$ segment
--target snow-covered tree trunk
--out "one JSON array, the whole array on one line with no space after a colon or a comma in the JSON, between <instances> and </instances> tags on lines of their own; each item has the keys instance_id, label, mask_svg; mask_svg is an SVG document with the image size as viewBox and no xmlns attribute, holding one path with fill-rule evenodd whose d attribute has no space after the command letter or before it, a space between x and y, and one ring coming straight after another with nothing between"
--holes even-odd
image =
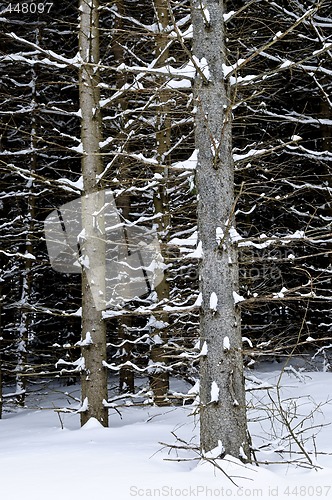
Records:
<instances>
[{"instance_id":1,"label":"snow-covered tree trunk","mask_svg":"<svg viewBox=\"0 0 332 500\"><path fill-rule=\"evenodd\" d=\"M79 49L82 60L79 77L79 93L81 113L82 169L84 193L82 200L82 214L84 241L81 258L82 270L82 336L83 340L82 355L84 362L82 376L82 397L81 424L85 424L90 417L94 417L104 426L108 426L108 413L102 402L107 399L107 373L103 363L106 359L106 327L97 298L105 297L105 232L103 212L104 202L103 192L99 191L98 177L101 173L103 168L102 158L100 154L100 145L102 138L98 63L99 59L99 37L98 0L87 1L81 0L79 8L80 14Z\"/></svg>"},{"instance_id":2,"label":"snow-covered tree trunk","mask_svg":"<svg viewBox=\"0 0 332 500\"><path fill-rule=\"evenodd\" d=\"M156 170L160 177L160 181L159 188L155 191L153 201L156 214L159 214L158 225L158 233L162 246L166 248L165 244L168 238L170 219L167 188L169 157L169 153L171 142L171 111L169 102L170 98L170 91L164 88L168 79L160 76L157 80L157 84L159 88L156 116L156 132L157 160L160 166ZM156 49L157 67L163 67L169 57L167 30L169 23L168 0L154 0L155 10L159 27L159 32L156 38ZM154 343L151 349L151 362L163 365L166 363L165 350L164 346L167 341L167 335L168 317L167 313L159 313L155 315L159 326L154 332ZM150 373L150 385L154 395L154 400L156 404L160 406L170 404L167 398L169 387L169 376L167 371L161 368L157 368L154 372L153 368ZM158 302L169 298L169 283L167 279L168 275L165 270L162 282L156 288ZM165 251L163 257L166 264Z\"/></svg>"},{"instance_id":3,"label":"snow-covered tree trunk","mask_svg":"<svg viewBox=\"0 0 332 500\"><path fill-rule=\"evenodd\" d=\"M2 417L3 397L2 373L2 339L3 341L2 332L2 283L0 283L0 420Z\"/></svg>"},{"instance_id":4,"label":"snow-covered tree trunk","mask_svg":"<svg viewBox=\"0 0 332 500\"><path fill-rule=\"evenodd\" d=\"M19 405L24 406L27 380L24 374L27 365L29 333L31 322L31 314L28 310L27 305L31 300L33 280L33 260L30 258L34 252L33 242L35 238L34 232L35 208L36 201L34 193L34 178L37 168L37 121L36 117L37 109L37 74L34 66L32 66L30 86L31 90L31 119L30 142L31 156L30 154L29 170L30 176L27 181L25 188L27 204L24 216L25 246L25 255L27 255L24 264L24 270L22 274L21 299L21 307L18 328L17 353L17 364L15 370L17 372L16 379L16 400ZM37 45L39 42L39 31L37 28L35 36Z\"/></svg>"},{"instance_id":5,"label":"snow-covered tree trunk","mask_svg":"<svg viewBox=\"0 0 332 500\"><path fill-rule=\"evenodd\" d=\"M238 272L237 253L232 238L234 227L234 179L232 153L231 105L229 92L225 81L223 68L226 62L225 34L223 16L223 1L207 0L203 3L199 0L192 0L193 44L194 58L198 67L195 84L196 114L195 144L198 151L198 160L196 178L198 197L198 228L199 240L202 245L202 257L200 267L200 289L202 296L200 319L201 343L202 347L200 373L200 400L201 448L203 455L214 450L209 456L214 458L228 454L246 461L250 459L247 431L244 378L243 373L240 315L236 301L238 289Z\"/></svg>"}]
</instances>

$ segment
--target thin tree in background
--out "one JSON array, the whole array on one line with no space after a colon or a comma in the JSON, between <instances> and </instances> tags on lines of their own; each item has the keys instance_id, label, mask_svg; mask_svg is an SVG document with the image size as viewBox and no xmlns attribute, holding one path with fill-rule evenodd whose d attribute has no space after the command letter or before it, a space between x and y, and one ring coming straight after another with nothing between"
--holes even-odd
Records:
<instances>
[{"instance_id":1,"label":"thin tree in background","mask_svg":"<svg viewBox=\"0 0 332 500\"><path fill-rule=\"evenodd\" d=\"M159 238L165 250L170 228L170 210L167 193L168 169L170 162L171 134L171 108L170 103L171 95L170 90L166 88L168 77L158 77L157 82L156 136L157 161L159 165L156 171L159 176L159 186L154 195L153 200L155 213L159 215L158 222L158 230ZM151 361L162 366L150 371L150 383L154 396L155 403L160 406L170 404L167 396L169 388L169 376L167 371L162 368L166 361L164 345L167 341L168 315L162 312L155 315L157 320L153 338L153 344L151 348ZM154 4L159 30L156 40L156 67L163 67L168 62L169 56L167 31L170 21L167 0L155 0ZM169 299L170 286L168 280L168 274L165 269L163 280L156 288L158 302ZM164 263L166 256L164 251Z\"/></svg>"},{"instance_id":2,"label":"thin tree in background","mask_svg":"<svg viewBox=\"0 0 332 500\"><path fill-rule=\"evenodd\" d=\"M223 16L224 6L222 1L207 0L204 5L198 0L192 0L193 52L197 66L197 75L195 83L196 117L195 141L198 154L196 181L198 196L198 233L199 243L202 247L202 255L200 267L200 289L202 296L200 319L201 344L200 389L200 443L203 454L213 451L214 458L228 454L246 461L250 460L250 454L247 431L246 410L242 355L242 345L239 308L236 303L238 294L238 269L237 252L231 237L234 230L234 171L232 155L232 132L230 92L225 83L223 68L226 63L225 32Z\"/></svg>"},{"instance_id":3,"label":"thin tree in background","mask_svg":"<svg viewBox=\"0 0 332 500\"><path fill-rule=\"evenodd\" d=\"M27 206L27 212L23 215L25 230L25 252L26 258L24 264L24 270L22 274L20 318L18 328L16 379L16 398L19 405L24 406L26 389L26 378L24 374L27 365L29 333L31 322L31 312L27 309L32 297L34 246L33 242L35 238L34 231L35 207L34 178L37 167L37 81L37 75L35 67L31 65L31 78L29 86L31 87L31 119L30 142L30 148L31 152L29 164L29 177L25 187ZM36 29L36 45L40 42L39 38L40 34L38 29Z\"/></svg>"}]
</instances>

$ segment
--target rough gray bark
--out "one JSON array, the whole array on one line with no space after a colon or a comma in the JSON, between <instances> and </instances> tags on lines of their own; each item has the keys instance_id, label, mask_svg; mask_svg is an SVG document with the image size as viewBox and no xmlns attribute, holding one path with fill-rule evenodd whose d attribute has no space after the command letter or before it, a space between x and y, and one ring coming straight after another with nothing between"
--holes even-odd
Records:
<instances>
[{"instance_id":1,"label":"rough gray bark","mask_svg":"<svg viewBox=\"0 0 332 500\"><path fill-rule=\"evenodd\" d=\"M93 296L105 294L105 269L103 265L105 261L105 242L103 216L104 196L101 190L97 196L88 195L99 190L98 177L103 168L99 145L102 139L99 82L99 76L97 66L99 59L99 45L98 0L87 1L80 0L80 16L79 49L82 61L79 77L79 93L81 113L81 138L83 151L82 160L82 169L84 192L82 200L82 220L85 237L82 253L82 340L87 338L88 333L93 342L81 348L85 367L82 373L82 399L84 408L81 414L81 424L86 423L90 417L94 417L104 426L108 425L108 411L103 405L103 400L107 400L107 373L103 363L106 359L106 326L102 316L102 312L95 302ZM88 258L88 268L84 265ZM95 213L99 214L96 222Z\"/></svg>"},{"instance_id":2,"label":"rough gray bark","mask_svg":"<svg viewBox=\"0 0 332 500\"><path fill-rule=\"evenodd\" d=\"M207 355L202 355L200 369L200 399L201 403L200 418L201 428L200 443L203 454L214 449L213 457L229 454L243 460L249 459L250 455L247 432L244 380L243 376L242 349L239 309L234 300L233 293L238 291L238 266L236 249L230 238L230 230L233 225L234 199L234 178L232 154L231 104L229 92L223 74L223 64L227 64L225 42L225 34L223 18L223 1L207 0L203 3L199 0L192 0L193 44L193 52L199 67L195 83L196 117L195 144L198 151L198 161L196 177L198 196L198 229L199 239L202 243L203 255L200 266L200 290L202 294L202 303L200 317L201 343L207 346ZM213 309L213 293L217 298L217 306Z\"/></svg>"}]
</instances>

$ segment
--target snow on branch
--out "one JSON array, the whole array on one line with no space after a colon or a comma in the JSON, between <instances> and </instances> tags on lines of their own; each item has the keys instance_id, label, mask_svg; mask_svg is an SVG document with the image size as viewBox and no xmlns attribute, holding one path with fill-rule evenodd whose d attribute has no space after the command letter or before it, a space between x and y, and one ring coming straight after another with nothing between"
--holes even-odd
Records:
<instances>
[{"instance_id":1,"label":"snow on branch","mask_svg":"<svg viewBox=\"0 0 332 500\"><path fill-rule=\"evenodd\" d=\"M173 370L172 367L168 366L161 362L150 362L148 366L143 368L141 368L137 365L136 364L131 362L132 361L127 361L118 365L116 365L113 363L110 364L103 360L102 364L104 367L109 369L112 371L118 371L122 369L124 367L130 367L137 371L142 373L146 372L150 373L155 372L170 372Z\"/></svg>"},{"instance_id":2,"label":"snow on branch","mask_svg":"<svg viewBox=\"0 0 332 500\"><path fill-rule=\"evenodd\" d=\"M82 63L79 53L78 52L74 58L67 58L58 54L51 50L46 50L42 48L37 44L29 41L23 38L16 35L16 34L12 32L3 34L25 45L35 49L38 53L47 56L47 59L40 60L34 59L30 61L25 61L31 64L42 63L55 66L59 68L64 68L68 66L72 66L79 67ZM14 54L9 57L16 57L16 54Z\"/></svg>"},{"instance_id":3,"label":"snow on branch","mask_svg":"<svg viewBox=\"0 0 332 500\"><path fill-rule=\"evenodd\" d=\"M55 365L56 369L60 365L73 366L76 368L70 369L62 369L59 374L68 373L80 373L85 370L85 360L83 356L79 357L76 361L70 362L63 359L59 359Z\"/></svg>"},{"instance_id":4,"label":"snow on branch","mask_svg":"<svg viewBox=\"0 0 332 500\"><path fill-rule=\"evenodd\" d=\"M273 36L271 40L264 44L260 47L254 50L249 56L244 59L240 59L234 64L232 68L229 68L229 71L226 72L225 77L229 77L235 74L249 63L264 51L270 48L291 33L301 24L307 19L312 17L319 9L319 5L309 8L306 12L293 23L288 29L283 32L279 32Z\"/></svg>"}]
</instances>

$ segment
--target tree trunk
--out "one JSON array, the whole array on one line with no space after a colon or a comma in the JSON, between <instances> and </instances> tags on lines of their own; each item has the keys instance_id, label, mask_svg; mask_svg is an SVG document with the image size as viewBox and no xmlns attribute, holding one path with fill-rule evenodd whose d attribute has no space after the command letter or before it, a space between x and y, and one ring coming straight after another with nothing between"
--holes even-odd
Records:
<instances>
[{"instance_id":1,"label":"tree trunk","mask_svg":"<svg viewBox=\"0 0 332 500\"><path fill-rule=\"evenodd\" d=\"M246 461L250 458L247 430L240 321L240 313L234 299L234 292L238 292L238 270L237 253L230 236L230 230L234 224L233 218L234 206L234 174L232 153L231 105L229 91L223 75L223 66L226 62L225 34L223 18L223 1L206 0L203 8L201 0L192 0L193 42L193 51L200 68L195 81L196 117L195 143L198 150L198 160L196 178L198 197L198 232L203 252L200 268L200 290L202 294L202 303L200 315L201 346L207 347L207 354L201 356L200 375L200 400L201 404L200 423L200 446L203 454L213 450L210 456L216 458L228 454Z\"/></svg>"},{"instance_id":2,"label":"tree trunk","mask_svg":"<svg viewBox=\"0 0 332 500\"><path fill-rule=\"evenodd\" d=\"M2 373L2 339L3 341L2 332L2 285L0 282L0 419L2 418L3 398Z\"/></svg>"},{"instance_id":3,"label":"tree trunk","mask_svg":"<svg viewBox=\"0 0 332 500\"><path fill-rule=\"evenodd\" d=\"M158 223L158 233L159 239L162 243L162 248L166 248L170 223L169 214L169 206L167 192L168 166L170 162L169 153L171 142L171 119L170 114L171 110L169 105L170 91L164 88L166 81L165 77L159 77L157 83L159 89L156 119L156 132L157 160L160 165L155 171L162 176L159 187L154 196L154 201L155 213L161 214ZM158 59L157 67L163 67L169 56L168 46L168 38L166 33L169 23L168 0L155 0L155 9L160 31L156 39L156 56ZM165 347L167 341L168 313L159 313L155 315L159 328L153 332L153 337L154 343L151 348L151 359L153 363L159 363L166 366ZM150 370L150 385L154 395L154 403L160 406L169 404L168 396L169 384L169 375L167 371L160 368ZM158 301L169 298L169 284L167 280L167 270L165 270L162 282L156 288ZM167 264L166 260L166 251L163 252L164 263Z\"/></svg>"},{"instance_id":4,"label":"tree trunk","mask_svg":"<svg viewBox=\"0 0 332 500\"><path fill-rule=\"evenodd\" d=\"M124 47L119 41L120 34L117 37L116 33L123 33L124 27L123 18L125 15L124 0L115 0L115 6L118 14L114 19L114 35L112 38L112 51L117 65L125 64L124 55ZM131 341L133 337L131 333L132 321L132 316L126 315L118 319L118 335L119 343L125 342L121 348L122 353L119 357L120 364L124 364L128 361L132 360L131 350L133 345L125 340ZM122 366L119 371L119 389L120 393L129 392L134 392L134 385L135 381L133 368L129 366ZM116 176L124 187L131 176L130 167L125 156L120 155L116 162L117 168ZM125 219L129 219L130 215L131 197L130 193L125 191L121 195L116 198L116 203L119 210ZM122 147L124 146L126 153L130 145L126 143L126 135L124 132L127 120L124 112L121 121L121 126L117 138ZM128 75L124 72L118 72L116 75L116 88L120 90L127 81ZM126 94L117 99L117 104L123 113L128 107L128 99Z\"/></svg>"},{"instance_id":5,"label":"tree trunk","mask_svg":"<svg viewBox=\"0 0 332 500\"><path fill-rule=\"evenodd\" d=\"M21 302L21 306L18 332L16 376L16 400L19 406L24 406L27 380L24 374L28 360L28 352L29 332L31 324L31 314L28 310L26 304L31 301L33 275L33 260L26 258L24 264L24 269L22 277ZM25 244L25 254L33 255L34 249L33 242L35 238L34 233L35 208L36 202L34 192L34 178L37 168L37 116L37 76L35 66L31 66L31 79L30 83L31 89L31 119L30 142L31 152L29 170L30 176L25 187L27 199L27 210L24 216ZM40 44L40 34L38 29L36 29L35 38L36 44Z\"/></svg>"},{"instance_id":6,"label":"tree trunk","mask_svg":"<svg viewBox=\"0 0 332 500\"><path fill-rule=\"evenodd\" d=\"M103 209L104 205L104 191L99 191L98 176L102 171L103 167L102 158L100 154L100 143L102 139L102 129L100 105L99 76L97 65L99 61L99 35L98 0L87 1L80 0L80 16L79 49L82 61L79 77L79 95L82 118L81 123L81 137L83 153L82 160L82 169L84 192L82 199L82 220L85 239L83 246L81 258L82 268L82 340L92 339L82 349L82 356L84 360L84 367L82 375L82 400L81 425L85 424L89 418L94 417L104 426L108 426L108 413L102 402L107 399L107 373L103 363L106 359L106 326L102 316L102 310L93 298L99 295L105 297L105 233Z\"/></svg>"}]
</instances>

